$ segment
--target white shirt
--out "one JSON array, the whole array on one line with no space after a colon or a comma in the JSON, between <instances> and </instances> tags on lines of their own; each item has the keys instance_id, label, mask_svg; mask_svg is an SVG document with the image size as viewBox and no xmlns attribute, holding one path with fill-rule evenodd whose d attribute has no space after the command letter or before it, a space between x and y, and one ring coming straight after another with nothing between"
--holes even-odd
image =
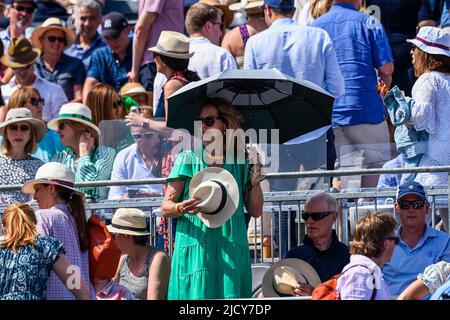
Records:
<instances>
[{"instance_id":1,"label":"white shirt","mask_svg":"<svg viewBox=\"0 0 450 320\"><path fill-rule=\"evenodd\" d=\"M43 108L43 120L47 122L53 119L58 117L59 111L62 105L68 102L67 98L64 91L61 86L50 82L36 75L36 78L34 82L31 86L37 89L42 97L45 101ZM14 91L20 86L16 82L15 75L8 83L2 86L2 94L6 104L8 103L9 98Z\"/></svg>"},{"instance_id":2,"label":"white shirt","mask_svg":"<svg viewBox=\"0 0 450 320\"><path fill-rule=\"evenodd\" d=\"M195 54L190 59L188 69L197 73L201 79L216 75L228 69L237 69L236 61L229 51L223 48L213 44L206 38L202 37L190 38L190 52Z\"/></svg>"}]
</instances>

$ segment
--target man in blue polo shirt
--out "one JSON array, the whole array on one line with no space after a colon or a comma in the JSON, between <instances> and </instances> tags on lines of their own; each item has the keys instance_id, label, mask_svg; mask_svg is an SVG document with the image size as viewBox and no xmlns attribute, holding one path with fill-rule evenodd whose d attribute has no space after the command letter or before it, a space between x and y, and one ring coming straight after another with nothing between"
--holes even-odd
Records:
<instances>
[{"instance_id":1,"label":"man in blue polo shirt","mask_svg":"<svg viewBox=\"0 0 450 320\"><path fill-rule=\"evenodd\" d=\"M111 12L104 16L102 27L102 34L108 46L98 49L92 54L92 58L87 72L87 76L83 90L83 100L85 103L87 95L91 90L93 86L99 82L110 85L119 92L121 87L128 82L128 73L131 69L132 63L132 44L129 38L130 27L126 18L122 13L116 12Z\"/></svg>"},{"instance_id":2,"label":"man in blue polo shirt","mask_svg":"<svg viewBox=\"0 0 450 320\"><path fill-rule=\"evenodd\" d=\"M328 13L318 18L312 25L323 29L328 32L334 46L341 71L345 81L345 94L335 101L333 109L333 129L335 136L335 145L338 158L348 154L357 154L363 149L364 165L371 167L379 167L390 158L389 132L385 118L385 112L382 100L377 91L378 81L382 82L388 89L392 79L391 75L393 71L393 58L386 35L382 26L376 19L366 14L359 12L360 0L336 0ZM376 183L376 176L362 181L363 187L374 187Z\"/></svg>"},{"instance_id":3,"label":"man in blue polo shirt","mask_svg":"<svg viewBox=\"0 0 450 320\"><path fill-rule=\"evenodd\" d=\"M397 230L397 234L400 238L400 242L395 248L391 261L382 268L385 282L388 284L391 295L397 296L410 285L425 268L440 261L450 262L450 238L449 234L436 230L426 224L425 218L429 210L429 203L423 186L417 182L407 182L399 186L395 205L395 209L400 216L401 225ZM430 295L426 295L425 299L428 299Z\"/></svg>"}]
</instances>

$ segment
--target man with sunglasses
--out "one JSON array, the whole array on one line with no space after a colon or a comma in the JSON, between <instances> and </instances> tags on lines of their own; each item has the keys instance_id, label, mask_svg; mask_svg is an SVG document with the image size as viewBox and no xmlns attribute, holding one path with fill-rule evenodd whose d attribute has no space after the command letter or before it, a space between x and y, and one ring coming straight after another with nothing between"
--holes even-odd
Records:
<instances>
[{"instance_id":1,"label":"man with sunglasses","mask_svg":"<svg viewBox=\"0 0 450 320\"><path fill-rule=\"evenodd\" d=\"M111 180L146 179L160 177L158 162L159 162L158 156L161 145L161 140L158 134L149 129L138 127L131 127L131 134L135 141L135 143L120 151L117 155L114 162L111 176ZM113 200L143 197L149 197L162 196L163 192L162 185L152 184L153 185L130 186L111 186L108 198Z\"/></svg>"},{"instance_id":2,"label":"man with sunglasses","mask_svg":"<svg viewBox=\"0 0 450 320\"><path fill-rule=\"evenodd\" d=\"M414 181L404 183L398 187L395 208L400 218L401 224L396 233L400 237L400 241L394 251L391 261L382 268L385 280L389 287L390 292L392 296L397 296L410 285L425 268L440 261L445 261L450 262L450 238L449 234L439 231L426 224L426 218L430 207L424 187L419 183ZM428 294L425 299L429 298Z\"/></svg>"},{"instance_id":3,"label":"man with sunglasses","mask_svg":"<svg viewBox=\"0 0 450 320\"><path fill-rule=\"evenodd\" d=\"M322 282L326 281L335 275L341 272L345 265L350 262L349 247L339 241L333 226L337 218L337 203L334 197L329 194L320 192L307 200L304 206L304 210L301 216L305 224L306 230L306 234L302 244L290 250L284 258L295 258L303 260L309 263L315 270L318 274ZM307 284L300 284L295 290L295 294L299 296L310 296L314 287Z\"/></svg>"},{"instance_id":4,"label":"man with sunglasses","mask_svg":"<svg viewBox=\"0 0 450 320\"><path fill-rule=\"evenodd\" d=\"M2 41L5 48L8 48L10 40L13 38L18 38L23 37L30 38L32 31L31 25L33 20L33 16L36 8L35 2L30 0L13 0L8 8L7 15L9 19L9 23L8 27L4 30L0 31L0 38Z\"/></svg>"}]
</instances>

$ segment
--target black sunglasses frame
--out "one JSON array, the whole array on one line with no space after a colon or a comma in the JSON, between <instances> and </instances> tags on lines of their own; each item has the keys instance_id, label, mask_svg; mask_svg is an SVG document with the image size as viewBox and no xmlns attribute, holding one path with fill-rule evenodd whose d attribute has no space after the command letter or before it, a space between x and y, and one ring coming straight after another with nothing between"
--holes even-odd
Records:
<instances>
[{"instance_id":1,"label":"black sunglasses frame","mask_svg":"<svg viewBox=\"0 0 450 320\"><path fill-rule=\"evenodd\" d=\"M43 105L45 104L45 100L42 98L36 98L32 97L31 99L30 97L30 104L34 106L38 106L39 104Z\"/></svg>"},{"instance_id":2,"label":"black sunglasses frame","mask_svg":"<svg viewBox=\"0 0 450 320\"><path fill-rule=\"evenodd\" d=\"M51 36L47 36L46 39L51 43L55 43L53 42L58 41L59 43L66 44L66 39L65 37Z\"/></svg>"},{"instance_id":3,"label":"black sunglasses frame","mask_svg":"<svg viewBox=\"0 0 450 320\"><path fill-rule=\"evenodd\" d=\"M208 116L204 118L198 118L198 121L202 121L207 127L212 127L215 123L216 119L217 120L222 118L219 116L218 117L212 116Z\"/></svg>"},{"instance_id":4,"label":"black sunglasses frame","mask_svg":"<svg viewBox=\"0 0 450 320\"><path fill-rule=\"evenodd\" d=\"M13 6L11 7L19 12L28 12L26 13L30 14L34 13L35 9L34 7L26 7L19 5L15 5L17 6Z\"/></svg>"},{"instance_id":5,"label":"black sunglasses frame","mask_svg":"<svg viewBox=\"0 0 450 320\"><path fill-rule=\"evenodd\" d=\"M145 137L147 139L151 139L155 133L151 132L148 132L144 133L132 134L132 136L135 140L139 140L143 138L141 137Z\"/></svg>"},{"instance_id":6,"label":"black sunglasses frame","mask_svg":"<svg viewBox=\"0 0 450 320\"><path fill-rule=\"evenodd\" d=\"M400 241L400 237L396 236L389 236L391 237L386 237L386 240L389 240L394 241L395 245L398 245Z\"/></svg>"},{"instance_id":7,"label":"black sunglasses frame","mask_svg":"<svg viewBox=\"0 0 450 320\"><path fill-rule=\"evenodd\" d=\"M415 200L411 201L405 200L401 200L397 202L400 208L401 209L406 210L410 208L411 206L415 209L421 209L425 206L426 202L425 200Z\"/></svg>"},{"instance_id":8,"label":"black sunglasses frame","mask_svg":"<svg viewBox=\"0 0 450 320\"><path fill-rule=\"evenodd\" d=\"M31 129L31 125L24 125L26 124L21 125L13 124L9 124L8 127L10 131L19 131L19 130L24 132L32 130Z\"/></svg>"},{"instance_id":9,"label":"black sunglasses frame","mask_svg":"<svg viewBox=\"0 0 450 320\"><path fill-rule=\"evenodd\" d=\"M301 215L304 222L308 221L310 217L311 217L313 221L319 221L332 214L333 214L337 213L333 211L317 212L310 213L303 211Z\"/></svg>"}]
</instances>

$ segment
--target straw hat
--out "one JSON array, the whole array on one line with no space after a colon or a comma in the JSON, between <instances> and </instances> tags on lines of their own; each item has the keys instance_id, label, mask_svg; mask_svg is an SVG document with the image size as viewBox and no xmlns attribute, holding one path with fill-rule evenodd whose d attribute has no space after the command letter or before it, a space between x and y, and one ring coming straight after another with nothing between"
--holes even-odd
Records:
<instances>
[{"instance_id":1,"label":"straw hat","mask_svg":"<svg viewBox=\"0 0 450 320\"><path fill-rule=\"evenodd\" d=\"M148 50L157 54L174 58L183 59L188 59L193 56L194 53L189 53L189 38L182 34L174 31L162 31L155 47L149 48Z\"/></svg>"},{"instance_id":2,"label":"straw hat","mask_svg":"<svg viewBox=\"0 0 450 320\"><path fill-rule=\"evenodd\" d=\"M66 27L66 22L58 18L54 17L50 17L43 22L40 26L33 30L31 38L31 42L33 46L37 48L42 49L41 38L44 34L46 32L50 30L60 30L65 34L66 42L65 48L69 47L74 43L76 35L74 31Z\"/></svg>"},{"instance_id":3,"label":"straw hat","mask_svg":"<svg viewBox=\"0 0 450 320\"><path fill-rule=\"evenodd\" d=\"M255 9L258 9L264 6L264 1L262 0L242 0L242 1L229 5L229 9L233 11L245 10L246 11L255 11Z\"/></svg>"},{"instance_id":4,"label":"straw hat","mask_svg":"<svg viewBox=\"0 0 450 320\"><path fill-rule=\"evenodd\" d=\"M4 131L7 126L14 123L25 121L29 123L32 127L35 133L36 139L37 142L41 141L47 131L46 126L44 122L38 119L32 117L32 114L30 110L26 108L12 108L6 113L5 121L0 124L0 134L4 136Z\"/></svg>"},{"instance_id":5,"label":"straw hat","mask_svg":"<svg viewBox=\"0 0 450 320\"><path fill-rule=\"evenodd\" d=\"M262 286L262 290L264 297L278 297L284 295L291 295L292 289L300 283L308 284L314 287L321 283L321 281L317 273L311 265L302 260L294 258L287 258L289 259L284 259L272 265L266 272L263 278Z\"/></svg>"},{"instance_id":6,"label":"straw hat","mask_svg":"<svg viewBox=\"0 0 450 320\"><path fill-rule=\"evenodd\" d=\"M238 206L240 197L239 190L237 183L233 176L226 169L214 167L209 167L197 173L192 179L189 188L189 198L201 199L201 203L197 206L202 208L198 214L198 216L207 227L212 228L217 228L224 224L227 220L233 216Z\"/></svg>"},{"instance_id":7,"label":"straw hat","mask_svg":"<svg viewBox=\"0 0 450 320\"><path fill-rule=\"evenodd\" d=\"M422 27L414 39L409 39L405 41L411 43L423 51L430 54L440 55L444 55L450 58L450 34L439 28L433 27Z\"/></svg>"},{"instance_id":8,"label":"straw hat","mask_svg":"<svg viewBox=\"0 0 450 320\"><path fill-rule=\"evenodd\" d=\"M34 186L38 184L48 184L57 185L73 191L82 197L85 195L74 188L75 179L75 175L69 168L64 165L60 163L54 162L48 162L40 167L36 172L35 179L27 182L21 188L23 193L30 194L35 194Z\"/></svg>"},{"instance_id":9,"label":"straw hat","mask_svg":"<svg viewBox=\"0 0 450 320\"><path fill-rule=\"evenodd\" d=\"M7 52L1 57L0 62L6 66L12 68L19 68L28 66L32 64L37 60L40 55L41 51L37 48L33 48L31 44L28 39L24 38L13 38L10 42Z\"/></svg>"},{"instance_id":10,"label":"straw hat","mask_svg":"<svg viewBox=\"0 0 450 320\"><path fill-rule=\"evenodd\" d=\"M152 93L148 92L143 86L143 85L138 82L127 82L120 90L120 95L123 96L128 96L132 97L139 94L144 94L147 96L147 100L151 103L152 103Z\"/></svg>"},{"instance_id":11,"label":"straw hat","mask_svg":"<svg viewBox=\"0 0 450 320\"><path fill-rule=\"evenodd\" d=\"M112 224L107 226L108 231L112 233L117 233L121 234L138 236L145 235L150 235L150 232L147 231L147 227L146 216L144 212L138 209L132 208L120 208L116 210L116 211L112 219Z\"/></svg>"},{"instance_id":12,"label":"straw hat","mask_svg":"<svg viewBox=\"0 0 450 320\"><path fill-rule=\"evenodd\" d=\"M93 129L100 135L100 130L93 122L90 108L85 105L81 103L70 102L66 104L62 105L61 109L60 109L58 118L52 120L48 122L47 127L52 130L57 131L58 129L58 122L62 120L68 120L81 123Z\"/></svg>"},{"instance_id":13,"label":"straw hat","mask_svg":"<svg viewBox=\"0 0 450 320\"><path fill-rule=\"evenodd\" d=\"M203 3L216 7L222 11L223 13L223 22L225 27L228 27L232 21L234 17L234 13L229 9L229 6L223 4L218 0L200 0L199 3Z\"/></svg>"}]
</instances>

